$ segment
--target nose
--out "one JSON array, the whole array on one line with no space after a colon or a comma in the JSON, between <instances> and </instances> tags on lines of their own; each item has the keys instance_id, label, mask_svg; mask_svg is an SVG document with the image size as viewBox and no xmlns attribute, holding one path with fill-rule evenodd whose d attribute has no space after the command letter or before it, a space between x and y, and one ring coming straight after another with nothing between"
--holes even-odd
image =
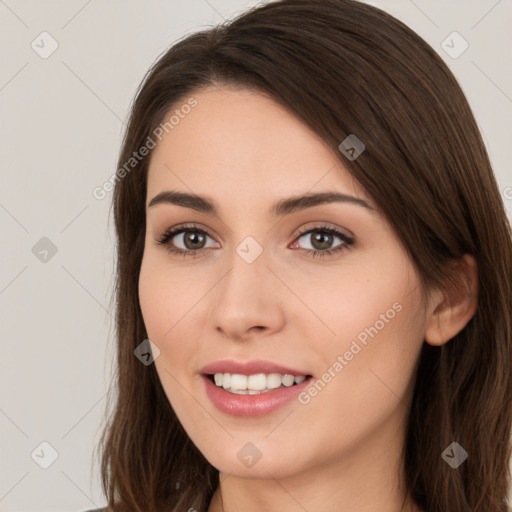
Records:
<instances>
[{"instance_id":1,"label":"nose","mask_svg":"<svg viewBox=\"0 0 512 512\"><path fill-rule=\"evenodd\" d=\"M211 316L214 328L225 337L235 340L243 340L256 335L266 335L271 332L279 331L282 327L284 319L282 285L268 266L265 248L258 258L249 264L235 251L229 261L230 267L213 291L212 298L213 304Z\"/></svg>"}]
</instances>

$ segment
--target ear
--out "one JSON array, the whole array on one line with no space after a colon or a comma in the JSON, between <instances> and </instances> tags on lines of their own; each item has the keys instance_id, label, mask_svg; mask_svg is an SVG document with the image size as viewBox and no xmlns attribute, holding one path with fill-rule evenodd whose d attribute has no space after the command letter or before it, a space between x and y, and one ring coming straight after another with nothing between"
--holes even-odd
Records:
<instances>
[{"instance_id":1,"label":"ear","mask_svg":"<svg viewBox=\"0 0 512 512\"><path fill-rule=\"evenodd\" d=\"M437 290L433 291L432 299L429 305L425 335L425 341L431 345L439 346L447 342L463 329L475 314L478 302L478 271L475 259L471 255L465 254L463 258L452 264L453 271L459 285L455 289Z\"/></svg>"}]
</instances>

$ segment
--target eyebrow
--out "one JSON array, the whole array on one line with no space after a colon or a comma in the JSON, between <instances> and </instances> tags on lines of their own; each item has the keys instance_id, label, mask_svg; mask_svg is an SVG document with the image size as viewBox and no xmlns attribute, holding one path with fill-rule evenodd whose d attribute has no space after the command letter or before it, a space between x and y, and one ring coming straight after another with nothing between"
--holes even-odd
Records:
<instances>
[{"instance_id":1,"label":"eyebrow","mask_svg":"<svg viewBox=\"0 0 512 512\"><path fill-rule=\"evenodd\" d=\"M269 214L277 216L286 215L322 204L337 202L353 204L375 212L377 210L369 204L363 199L337 192L322 192L320 193L308 194L281 199L270 208ZM209 197L200 195L174 191L163 191L156 195L149 203L148 208L161 204L172 204L192 209L202 213L218 216L219 210L217 203Z\"/></svg>"}]
</instances>

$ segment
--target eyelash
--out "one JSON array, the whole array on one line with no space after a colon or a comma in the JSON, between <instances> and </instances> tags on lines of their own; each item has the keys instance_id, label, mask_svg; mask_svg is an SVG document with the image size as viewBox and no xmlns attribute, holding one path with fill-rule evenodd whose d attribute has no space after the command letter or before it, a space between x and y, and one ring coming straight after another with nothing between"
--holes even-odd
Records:
<instances>
[{"instance_id":1,"label":"eyelash","mask_svg":"<svg viewBox=\"0 0 512 512\"><path fill-rule=\"evenodd\" d=\"M311 257L318 257L322 258L328 256L341 252L351 247L355 243L353 239L337 230L328 226L316 226L312 228L305 228L299 231L299 235L295 238L294 242L301 238L305 234L313 232L320 232L330 234L340 238L344 242L333 249L325 250L297 249L304 252ZM170 253L194 258L199 253L206 249L190 250L185 250L172 247L169 243L172 238L184 232L190 232L207 235L211 237L207 231L199 228L195 225L179 225L168 230L155 242L159 245L162 245Z\"/></svg>"}]
</instances>

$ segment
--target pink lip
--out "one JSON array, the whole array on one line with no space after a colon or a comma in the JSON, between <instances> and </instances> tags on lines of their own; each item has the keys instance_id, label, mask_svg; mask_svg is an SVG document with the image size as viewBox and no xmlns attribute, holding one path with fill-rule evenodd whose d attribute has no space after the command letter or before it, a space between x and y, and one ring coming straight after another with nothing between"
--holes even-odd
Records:
<instances>
[{"instance_id":1,"label":"pink lip","mask_svg":"<svg viewBox=\"0 0 512 512\"><path fill-rule=\"evenodd\" d=\"M290 374L295 376L310 375L307 371L285 367L268 361L260 360L255 360L244 362L239 362L232 360L222 360L209 364L201 369L201 373L205 374L226 373L246 375L251 375L261 373L269 374L271 373Z\"/></svg>"},{"instance_id":2,"label":"pink lip","mask_svg":"<svg viewBox=\"0 0 512 512\"><path fill-rule=\"evenodd\" d=\"M206 394L217 409L226 414L234 416L249 417L261 416L272 412L284 406L296 398L309 385L313 378L307 378L299 384L293 385L289 387L283 387L260 394L250 395L233 394L227 391L222 387L218 387L208 375L201 375L204 382Z\"/></svg>"}]
</instances>

